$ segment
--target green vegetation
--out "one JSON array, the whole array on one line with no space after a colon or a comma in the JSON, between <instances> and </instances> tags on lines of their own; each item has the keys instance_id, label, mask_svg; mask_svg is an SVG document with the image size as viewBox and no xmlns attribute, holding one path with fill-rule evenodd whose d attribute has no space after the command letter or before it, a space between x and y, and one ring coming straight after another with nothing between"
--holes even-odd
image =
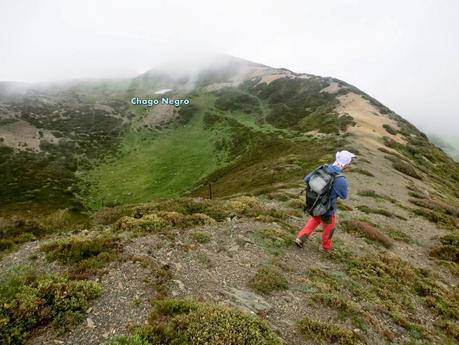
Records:
<instances>
[{"instance_id":1,"label":"green vegetation","mask_svg":"<svg viewBox=\"0 0 459 345\"><path fill-rule=\"evenodd\" d=\"M137 218L126 216L118 220L114 225L115 231L129 231L142 233L147 232L160 232L175 228L184 228L199 225L211 224L215 222L215 220L204 214L198 213L194 213L191 215L185 215L181 213L172 211L171 212L164 211L156 213L148 214L141 218Z\"/></svg>"},{"instance_id":2,"label":"green vegetation","mask_svg":"<svg viewBox=\"0 0 459 345\"><path fill-rule=\"evenodd\" d=\"M201 179L217 168L218 159L216 150L213 143L216 137L215 133L203 129L202 122L204 110L215 100L209 95L193 98L193 104L200 108L193 116L186 127L181 127L169 132L167 131L161 134L155 134L148 132L130 132L123 138L120 152L114 159L98 165L87 172L83 179L81 196L83 204L92 209L98 209L105 206L113 206L130 202L141 202L160 197L169 197L176 196L189 189Z\"/></svg>"},{"instance_id":3,"label":"green vegetation","mask_svg":"<svg viewBox=\"0 0 459 345\"><path fill-rule=\"evenodd\" d=\"M352 211L353 209L354 208L350 206L341 201L338 200L336 205L339 210L348 211ZM304 205L304 203L301 204Z\"/></svg>"},{"instance_id":4,"label":"green vegetation","mask_svg":"<svg viewBox=\"0 0 459 345\"><path fill-rule=\"evenodd\" d=\"M427 209L422 208L419 208L412 210L414 214L421 216L430 221L434 223L438 223L447 226L454 226L454 220L450 217L440 212L436 211L432 211Z\"/></svg>"},{"instance_id":5,"label":"green vegetation","mask_svg":"<svg viewBox=\"0 0 459 345\"><path fill-rule=\"evenodd\" d=\"M410 202L418 206L428 209L443 213L446 215L455 216L459 216L459 209L453 205L440 201L433 199L418 198L416 199L409 199Z\"/></svg>"},{"instance_id":6,"label":"green vegetation","mask_svg":"<svg viewBox=\"0 0 459 345\"><path fill-rule=\"evenodd\" d=\"M311 117L314 125L319 124L321 129L328 131L335 132L335 128L338 128L338 116L332 111L336 103L335 96L325 92L319 92L324 88L328 86L327 82L319 78L301 79L280 78L273 81L268 84L264 83L258 84L257 80L246 81L242 86L242 88L263 101L268 106L269 110L266 120L275 126L281 128L293 128L299 125L299 122L306 117ZM319 129L313 126L310 130Z\"/></svg>"},{"instance_id":7,"label":"green vegetation","mask_svg":"<svg viewBox=\"0 0 459 345\"><path fill-rule=\"evenodd\" d=\"M23 344L32 330L36 327L49 324L60 325L68 325L81 319L81 316L88 307L88 301L98 296L100 292L100 287L96 282L70 280L67 278L54 275L42 275L37 272L31 271L24 268L15 268L2 277L0 281L0 343L5 344Z\"/></svg>"},{"instance_id":8,"label":"green vegetation","mask_svg":"<svg viewBox=\"0 0 459 345\"><path fill-rule=\"evenodd\" d=\"M49 208L61 208L66 207L77 210L82 206L76 201L73 194L76 182L75 173L81 166L86 166L90 160L117 150L119 136L126 128L123 118L129 119L133 116L124 99L120 100L124 94L117 82L113 81L102 88L96 83L82 83L51 92L45 88L36 88L32 95L24 96L10 95L2 93L2 106L5 111L19 114L18 119L24 121L37 128L40 141L40 152L35 152L24 142L22 151L14 151L5 146L0 148L0 204L2 208L27 203L28 207L45 206ZM59 139L51 142L48 136L49 132ZM100 104L111 109L110 113L100 108ZM14 120L20 127L25 123Z\"/></svg>"},{"instance_id":9,"label":"green vegetation","mask_svg":"<svg viewBox=\"0 0 459 345\"><path fill-rule=\"evenodd\" d=\"M249 114L261 111L260 102L257 98L251 95L236 88L225 88L217 92L218 97L215 102L215 107L221 110L228 111L236 111L243 112Z\"/></svg>"},{"instance_id":10,"label":"green vegetation","mask_svg":"<svg viewBox=\"0 0 459 345\"><path fill-rule=\"evenodd\" d=\"M401 160L397 159L392 159L392 164L393 168L407 175L421 180L422 178L421 176L412 165Z\"/></svg>"},{"instance_id":11,"label":"green vegetation","mask_svg":"<svg viewBox=\"0 0 459 345\"><path fill-rule=\"evenodd\" d=\"M51 213L44 215L24 212L20 215L9 216L5 217L0 217L0 253L14 250L17 244L40 239L52 233L62 233L69 230L81 228L86 221L84 218L71 213L68 209L58 209Z\"/></svg>"},{"instance_id":12,"label":"green vegetation","mask_svg":"<svg viewBox=\"0 0 459 345\"><path fill-rule=\"evenodd\" d=\"M342 345L346 345L363 344L360 340L358 335L354 333L349 329L335 325L329 322L323 322L315 320L305 317L298 324L301 331L304 335L306 339L310 339L311 337L319 344L323 344L325 340L328 343L336 343Z\"/></svg>"},{"instance_id":13,"label":"green vegetation","mask_svg":"<svg viewBox=\"0 0 459 345\"><path fill-rule=\"evenodd\" d=\"M147 341L147 340L137 335L133 335L135 336L128 336L130 337L122 336L118 336L111 340L107 342L103 343L103 345L151 345L152 343Z\"/></svg>"},{"instance_id":14,"label":"green vegetation","mask_svg":"<svg viewBox=\"0 0 459 345\"><path fill-rule=\"evenodd\" d=\"M394 128L388 124L383 124L383 127L389 134L396 135L398 134L398 130Z\"/></svg>"},{"instance_id":15,"label":"green vegetation","mask_svg":"<svg viewBox=\"0 0 459 345\"><path fill-rule=\"evenodd\" d=\"M121 337L111 341L107 345L149 345L170 344L221 345L239 344L270 345L279 345L284 343L275 332L271 330L265 322L256 318L237 309L215 304L201 303L190 300L181 300L167 299L153 302L153 310L149 319L149 323L134 330L134 335L130 337Z\"/></svg>"},{"instance_id":16,"label":"green vegetation","mask_svg":"<svg viewBox=\"0 0 459 345\"><path fill-rule=\"evenodd\" d=\"M288 282L280 270L276 267L271 265L262 266L256 273L248 282L248 286L257 292L268 295L275 291L284 290L288 290Z\"/></svg>"},{"instance_id":17,"label":"green vegetation","mask_svg":"<svg viewBox=\"0 0 459 345\"><path fill-rule=\"evenodd\" d=\"M394 324L405 329L405 334L411 342L418 342L422 339L428 342L447 343L454 343L458 337L458 328L454 325L457 321L459 316L459 309L456 302L459 292L459 288L439 283L439 277L425 269L415 268L398 257L388 252L383 252L376 254L369 254L361 257L347 256L346 263L346 268L344 272L328 272L315 268L309 270L305 283L307 287L306 293L313 292L313 300L321 306L324 305L337 311L339 321L347 320L360 330L359 334L364 343L370 342L376 331L378 339L382 338L389 342L397 343L403 339L397 334L391 331ZM426 314L437 319L433 324L425 318ZM333 322L336 326L341 327L337 321ZM376 318L375 315L385 316Z\"/></svg>"},{"instance_id":18,"label":"green vegetation","mask_svg":"<svg viewBox=\"0 0 459 345\"><path fill-rule=\"evenodd\" d=\"M405 137L407 144L401 144L385 136L385 145L397 151L404 157L405 165L400 166L404 173L410 174L414 171L416 179L418 174L411 165L413 165L427 175L438 184L443 192L457 198L459 194L459 165L446 155L442 150L430 143L425 135L417 130L412 126L407 126L405 122L401 127L399 122L400 131ZM400 155L393 155L392 152L390 156L384 156L387 158L393 160L394 164L399 164L399 161L392 159L395 158L401 159ZM408 169L406 163L411 166ZM411 163L405 162L410 159Z\"/></svg>"},{"instance_id":19,"label":"green vegetation","mask_svg":"<svg viewBox=\"0 0 459 345\"><path fill-rule=\"evenodd\" d=\"M266 249L269 253L274 255L279 256L283 255L286 249L292 245L294 238L294 236L288 232L282 229L272 228L265 228L263 229L256 230L253 236L256 243L260 245Z\"/></svg>"},{"instance_id":20,"label":"green vegetation","mask_svg":"<svg viewBox=\"0 0 459 345\"><path fill-rule=\"evenodd\" d=\"M194 231L191 236L196 242L203 244L210 242L212 240L212 236L206 232L202 231Z\"/></svg>"},{"instance_id":21,"label":"green vegetation","mask_svg":"<svg viewBox=\"0 0 459 345\"><path fill-rule=\"evenodd\" d=\"M371 208L365 205L356 206L358 207L356 208L365 213L378 214L388 217L392 217L393 215L392 213L384 209L378 208Z\"/></svg>"},{"instance_id":22,"label":"green vegetation","mask_svg":"<svg viewBox=\"0 0 459 345\"><path fill-rule=\"evenodd\" d=\"M373 224L367 222L354 220L347 220L349 221L344 221L340 223L340 225L344 231L358 235L380 243L384 246L388 248L392 247L393 243L384 233Z\"/></svg>"},{"instance_id":23,"label":"green vegetation","mask_svg":"<svg viewBox=\"0 0 459 345\"><path fill-rule=\"evenodd\" d=\"M409 243L413 243L413 241L409 235L408 235L404 232L398 229L390 228L386 231L386 233L387 235L394 240Z\"/></svg>"},{"instance_id":24,"label":"green vegetation","mask_svg":"<svg viewBox=\"0 0 459 345\"><path fill-rule=\"evenodd\" d=\"M349 172L353 172L368 176L373 177L374 177L374 174L367 170L362 168L349 168L348 170Z\"/></svg>"},{"instance_id":25,"label":"green vegetation","mask_svg":"<svg viewBox=\"0 0 459 345\"><path fill-rule=\"evenodd\" d=\"M459 264L459 231L455 230L454 232L448 235L444 236L440 240L440 245L434 248L429 252L430 256L435 257L439 259L452 262L457 265Z\"/></svg>"},{"instance_id":26,"label":"green vegetation","mask_svg":"<svg viewBox=\"0 0 459 345\"><path fill-rule=\"evenodd\" d=\"M81 278L85 278L96 273L98 269L102 268L108 263L118 258L121 250L120 238L109 235L100 235L97 237L91 238L74 236L67 239L52 241L42 246L41 250L46 253L46 258L50 261L58 261L63 264L71 266L71 276Z\"/></svg>"},{"instance_id":27,"label":"green vegetation","mask_svg":"<svg viewBox=\"0 0 459 345\"><path fill-rule=\"evenodd\" d=\"M389 196L381 194L376 193L374 190L362 190L357 193L357 195L366 197L370 197L372 198L385 200L395 204L397 203L397 200Z\"/></svg>"},{"instance_id":28,"label":"green vegetation","mask_svg":"<svg viewBox=\"0 0 459 345\"><path fill-rule=\"evenodd\" d=\"M391 212L381 208L372 208L365 205L360 205L362 206L357 206L358 209L363 212L369 214L377 214L382 215L386 217L395 217L403 220L407 220L408 219L404 217Z\"/></svg>"}]
</instances>

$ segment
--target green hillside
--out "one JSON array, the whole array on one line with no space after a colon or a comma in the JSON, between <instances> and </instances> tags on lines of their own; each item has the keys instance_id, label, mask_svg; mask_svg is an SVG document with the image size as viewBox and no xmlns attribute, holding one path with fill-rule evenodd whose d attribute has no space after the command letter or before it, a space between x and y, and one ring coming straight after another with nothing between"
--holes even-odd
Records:
<instances>
[{"instance_id":1,"label":"green hillside","mask_svg":"<svg viewBox=\"0 0 459 345\"><path fill-rule=\"evenodd\" d=\"M335 78L324 78L232 59L225 67L209 67L195 75L172 75L155 69L136 78L39 86L0 84L0 340L1 344L100 344L104 345L223 344L379 344L457 344L459 340L459 165L412 124L357 88ZM338 202L332 252L320 252L323 232L315 231L300 250L292 241L305 223L303 176L320 164L333 162L336 150L348 149L358 155L343 173L349 184L349 198ZM129 103L132 97L189 98L189 106L135 106ZM213 198L209 198L208 184L212 185Z\"/></svg>"}]
</instances>

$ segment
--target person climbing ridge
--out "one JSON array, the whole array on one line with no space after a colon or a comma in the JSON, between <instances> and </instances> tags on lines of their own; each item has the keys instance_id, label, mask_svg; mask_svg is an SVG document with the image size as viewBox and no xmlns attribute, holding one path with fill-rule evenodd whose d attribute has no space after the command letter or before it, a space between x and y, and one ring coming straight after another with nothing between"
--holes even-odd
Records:
<instances>
[{"instance_id":1,"label":"person climbing ridge","mask_svg":"<svg viewBox=\"0 0 459 345\"><path fill-rule=\"evenodd\" d=\"M348 195L348 186L346 178L341 174L350 164L355 155L348 151L345 150L336 152L336 159L334 163L330 165L322 165L307 175L304 179L306 186L306 197L305 210L311 215L306 224L296 235L295 244L301 248L308 237L317 227L321 222L323 227L321 250L327 252L332 251L332 238L336 224L336 204L337 198L346 199Z\"/></svg>"}]
</instances>

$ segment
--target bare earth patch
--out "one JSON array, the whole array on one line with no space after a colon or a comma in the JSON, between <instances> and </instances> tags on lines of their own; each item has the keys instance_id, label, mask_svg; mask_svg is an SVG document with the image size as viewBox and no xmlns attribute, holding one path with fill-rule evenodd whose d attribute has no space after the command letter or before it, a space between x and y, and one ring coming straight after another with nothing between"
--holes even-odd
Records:
<instances>
[{"instance_id":1,"label":"bare earth patch","mask_svg":"<svg viewBox=\"0 0 459 345\"><path fill-rule=\"evenodd\" d=\"M27 122L22 120L17 120L17 121L0 127L0 138L3 138L3 144L12 148L23 151L29 149L38 152L40 151L40 140L46 141L52 144L59 144L59 139L54 136L49 130L42 129L40 130L42 134L40 136L39 130L35 127Z\"/></svg>"},{"instance_id":2,"label":"bare earth patch","mask_svg":"<svg viewBox=\"0 0 459 345\"><path fill-rule=\"evenodd\" d=\"M404 141L400 134L395 135L390 135L383 127L384 123L398 129L397 123L393 120L382 114L368 101L361 96L351 92L345 95L342 95L337 98L340 103L336 110L341 114L348 114L352 116L357 125L349 128L348 131L356 136L357 141L367 145L372 148L383 147L382 138L384 136L388 136L400 143L404 143Z\"/></svg>"}]
</instances>

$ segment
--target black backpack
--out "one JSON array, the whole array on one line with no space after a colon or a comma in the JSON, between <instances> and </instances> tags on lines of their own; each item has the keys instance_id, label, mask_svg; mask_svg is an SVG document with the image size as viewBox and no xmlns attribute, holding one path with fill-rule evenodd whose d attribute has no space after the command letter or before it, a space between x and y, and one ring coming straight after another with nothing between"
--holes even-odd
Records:
<instances>
[{"instance_id":1,"label":"black backpack","mask_svg":"<svg viewBox=\"0 0 459 345\"><path fill-rule=\"evenodd\" d=\"M322 165L315 169L311 174L309 182L306 182L306 190L304 211L313 216L320 216L326 213L331 208L330 193L335 179L339 174L327 172L328 165Z\"/></svg>"}]
</instances>

